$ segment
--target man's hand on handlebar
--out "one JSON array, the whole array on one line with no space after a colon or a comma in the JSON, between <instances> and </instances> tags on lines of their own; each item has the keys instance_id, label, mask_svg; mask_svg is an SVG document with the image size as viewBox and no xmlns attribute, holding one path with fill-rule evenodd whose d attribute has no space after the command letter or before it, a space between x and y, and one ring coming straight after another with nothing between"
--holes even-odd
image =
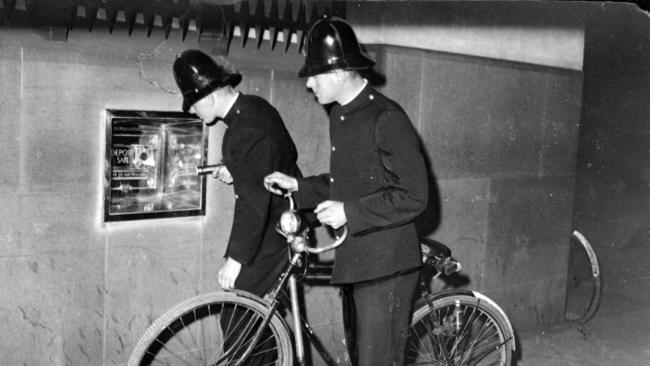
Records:
<instances>
[{"instance_id":1,"label":"man's hand on handlebar","mask_svg":"<svg viewBox=\"0 0 650 366\"><path fill-rule=\"evenodd\" d=\"M298 190L298 183L296 179L283 173L277 171L267 175L264 179L264 185L266 189L273 193L277 195L285 195L288 193L294 192Z\"/></svg>"},{"instance_id":2,"label":"man's hand on handlebar","mask_svg":"<svg viewBox=\"0 0 650 366\"><path fill-rule=\"evenodd\" d=\"M327 200L320 203L313 212L317 215L317 219L323 224L330 226L335 229L337 229L346 224L347 220L344 209L344 202Z\"/></svg>"}]
</instances>

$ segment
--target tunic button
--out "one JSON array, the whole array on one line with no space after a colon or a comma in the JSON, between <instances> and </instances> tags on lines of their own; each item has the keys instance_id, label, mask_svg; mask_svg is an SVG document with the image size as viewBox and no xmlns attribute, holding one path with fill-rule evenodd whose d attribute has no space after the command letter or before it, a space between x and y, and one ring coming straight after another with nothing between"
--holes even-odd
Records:
<instances>
[{"instance_id":1,"label":"tunic button","mask_svg":"<svg viewBox=\"0 0 650 366\"><path fill-rule=\"evenodd\" d=\"M332 146L331 150L334 151L336 150L336 147L334 146Z\"/></svg>"},{"instance_id":2,"label":"tunic button","mask_svg":"<svg viewBox=\"0 0 650 366\"><path fill-rule=\"evenodd\" d=\"M345 120L345 117L342 115L340 118L342 121Z\"/></svg>"},{"instance_id":3,"label":"tunic button","mask_svg":"<svg viewBox=\"0 0 650 366\"><path fill-rule=\"evenodd\" d=\"M235 199L238 199L239 197L236 193L235 195Z\"/></svg>"},{"instance_id":4,"label":"tunic button","mask_svg":"<svg viewBox=\"0 0 650 366\"><path fill-rule=\"evenodd\" d=\"M333 183L334 182L334 178L330 177L330 182Z\"/></svg>"},{"instance_id":5,"label":"tunic button","mask_svg":"<svg viewBox=\"0 0 650 366\"><path fill-rule=\"evenodd\" d=\"M370 100L374 100L374 95L370 94L369 97Z\"/></svg>"}]
</instances>

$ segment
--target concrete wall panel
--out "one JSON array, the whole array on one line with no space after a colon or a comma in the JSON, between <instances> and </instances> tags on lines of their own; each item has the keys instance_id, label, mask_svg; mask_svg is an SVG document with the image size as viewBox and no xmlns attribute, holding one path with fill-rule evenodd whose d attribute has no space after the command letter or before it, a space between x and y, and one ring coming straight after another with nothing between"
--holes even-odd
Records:
<instances>
[{"instance_id":1,"label":"concrete wall panel","mask_svg":"<svg viewBox=\"0 0 650 366\"><path fill-rule=\"evenodd\" d=\"M134 344L152 322L172 306L200 292L199 286L202 264L201 253L200 220L192 218L173 222L152 222L137 228L112 229L107 243L106 266L106 295L104 312L106 319L106 361L115 364L126 361Z\"/></svg>"},{"instance_id":2,"label":"concrete wall panel","mask_svg":"<svg viewBox=\"0 0 650 366\"><path fill-rule=\"evenodd\" d=\"M21 72L21 49L17 47L4 47L0 57L0 101L0 132L0 154L3 158L2 166L6 173L0 175L0 192L17 192L19 188L20 176L20 162L19 158L20 150L21 126Z\"/></svg>"}]
</instances>

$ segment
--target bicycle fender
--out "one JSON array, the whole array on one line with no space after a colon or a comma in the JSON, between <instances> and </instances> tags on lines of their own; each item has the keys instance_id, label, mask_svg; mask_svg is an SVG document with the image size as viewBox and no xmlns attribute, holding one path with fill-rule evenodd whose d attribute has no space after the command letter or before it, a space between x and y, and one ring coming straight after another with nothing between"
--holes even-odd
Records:
<instances>
[{"instance_id":1,"label":"bicycle fender","mask_svg":"<svg viewBox=\"0 0 650 366\"><path fill-rule=\"evenodd\" d=\"M476 291L472 291L475 297L479 298L483 301L490 303L495 309L497 309L505 320L511 334L514 336L514 330L510 321L506 314L500 306L494 301L485 295L481 293ZM512 345L512 351L516 350L516 343L514 339L514 337L511 341Z\"/></svg>"},{"instance_id":2,"label":"bicycle fender","mask_svg":"<svg viewBox=\"0 0 650 366\"><path fill-rule=\"evenodd\" d=\"M483 294L477 291L466 290L460 289L453 289L451 290L446 290L428 295L428 301L432 302L442 298L444 298L456 295L463 295L476 298L480 300L488 303L496 309L505 320L511 335L512 334L515 334L511 323L505 312L503 310L495 301ZM516 343L514 338L511 340L513 352L516 348ZM426 301L427 299L422 298L418 301Z\"/></svg>"},{"instance_id":3,"label":"bicycle fender","mask_svg":"<svg viewBox=\"0 0 650 366\"><path fill-rule=\"evenodd\" d=\"M258 296L243 290L232 289L227 291L216 291L220 292L234 295L235 296L247 298L260 304L267 308L271 306L270 302ZM288 331L292 332L292 328L289 327L284 317L280 313L276 313L277 318L279 319L282 324Z\"/></svg>"}]
</instances>

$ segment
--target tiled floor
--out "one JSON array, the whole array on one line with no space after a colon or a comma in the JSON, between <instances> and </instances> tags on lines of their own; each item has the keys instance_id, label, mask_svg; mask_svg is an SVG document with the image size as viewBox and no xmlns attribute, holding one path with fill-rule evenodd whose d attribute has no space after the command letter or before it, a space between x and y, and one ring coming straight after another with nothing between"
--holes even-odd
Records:
<instances>
[{"instance_id":1,"label":"tiled floor","mask_svg":"<svg viewBox=\"0 0 650 366\"><path fill-rule=\"evenodd\" d=\"M601 306L593 319L584 325L561 325L549 330L530 332L519 334L519 353L516 366L650 366L650 279L642 278L637 280L611 285L604 291Z\"/></svg>"}]
</instances>

